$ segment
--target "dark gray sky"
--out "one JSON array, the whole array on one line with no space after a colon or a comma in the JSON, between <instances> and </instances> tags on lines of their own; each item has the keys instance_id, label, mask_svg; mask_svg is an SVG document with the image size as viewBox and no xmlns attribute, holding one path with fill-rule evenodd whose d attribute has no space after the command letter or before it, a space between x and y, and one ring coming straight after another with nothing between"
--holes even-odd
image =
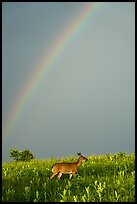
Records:
<instances>
[{"instance_id":1,"label":"dark gray sky","mask_svg":"<svg viewBox=\"0 0 137 204\"><path fill-rule=\"evenodd\" d=\"M6 136L3 132L2 143L2 161L9 161L9 150L13 148L21 150L28 149L34 153L39 159L72 155L76 155L76 152L81 152L85 155L112 153L122 151L129 153L135 150L135 45L135 3L126 2L122 3L117 2L111 3L103 3L93 16L92 14L64 49L48 73L41 81L20 115L16 124ZM71 24L76 17L81 14L85 5L90 3L75 3L71 2L65 3L58 2L46 3L7 3L2 3L2 108L3 128L7 127L10 113L29 78L33 74L40 57L45 53L45 58L56 40L61 36L61 32L66 26Z\"/></svg>"}]
</instances>

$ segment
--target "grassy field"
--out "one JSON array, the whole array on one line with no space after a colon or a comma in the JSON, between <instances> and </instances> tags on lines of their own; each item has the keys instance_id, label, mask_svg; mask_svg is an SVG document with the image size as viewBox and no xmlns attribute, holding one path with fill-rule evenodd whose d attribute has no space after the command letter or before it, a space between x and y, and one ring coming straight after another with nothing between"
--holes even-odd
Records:
<instances>
[{"instance_id":1,"label":"grassy field","mask_svg":"<svg viewBox=\"0 0 137 204\"><path fill-rule=\"evenodd\" d=\"M88 161L82 163L78 170L78 172L75 176L70 179L68 174L63 174L60 181L56 181L56 175L51 181L49 178L52 173L51 169L53 164L60 161L69 162L73 162L77 161L78 157L57 158L53 159L43 160L33 160L30 162L14 162L4 163L2 166L2 202L18 202L22 201L27 202L90 202L135 202L135 153L127 154L120 152L116 154L98 155L87 156Z\"/></svg>"}]
</instances>

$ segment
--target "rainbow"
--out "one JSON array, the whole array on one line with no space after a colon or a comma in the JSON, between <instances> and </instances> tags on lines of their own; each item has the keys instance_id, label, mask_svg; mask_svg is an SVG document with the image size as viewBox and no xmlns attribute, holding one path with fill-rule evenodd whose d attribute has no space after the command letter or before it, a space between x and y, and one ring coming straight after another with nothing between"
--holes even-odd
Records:
<instances>
[{"instance_id":1,"label":"rainbow","mask_svg":"<svg viewBox=\"0 0 137 204\"><path fill-rule=\"evenodd\" d=\"M17 125L17 121L20 116L27 105L27 103L31 98L35 91L38 85L45 77L54 64L56 60L61 54L65 48L70 42L80 31L89 18L93 17L96 12L101 8L103 3L99 2L87 2L83 7L82 11L78 15L76 19L75 19L67 25L62 34L58 37L57 38L50 49L48 55L43 55L42 59L40 59L40 63L36 66L28 81L23 87L18 97L17 98L16 102L11 109L8 116L8 119L3 129L3 137L8 136L16 125Z\"/></svg>"}]
</instances>

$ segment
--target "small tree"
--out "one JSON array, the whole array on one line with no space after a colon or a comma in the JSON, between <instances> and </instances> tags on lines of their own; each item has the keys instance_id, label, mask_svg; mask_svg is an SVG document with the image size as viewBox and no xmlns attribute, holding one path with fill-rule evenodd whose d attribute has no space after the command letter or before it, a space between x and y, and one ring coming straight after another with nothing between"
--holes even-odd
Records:
<instances>
[{"instance_id":1,"label":"small tree","mask_svg":"<svg viewBox=\"0 0 137 204\"><path fill-rule=\"evenodd\" d=\"M11 157L16 161L31 161L29 160L34 159L34 157L32 153L28 150L21 151L13 149L11 149L10 152L10 157Z\"/></svg>"},{"instance_id":2,"label":"small tree","mask_svg":"<svg viewBox=\"0 0 137 204\"><path fill-rule=\"evenodd\" d=\"M15 161L19 161L20 160L21 152L17 150L13 149L11 149L10 152L10 157L14 159Z\"/></svg>"},{"instance_id":3,"label":"small tree","mask_svg":"<svg viewBox=\"0 0 137 204\"><path fill-rule=\"evenodd\" d=\"M33 155L29 150L25 150L23 151L22 152L21 157L22 161L28 161L32 159L34 159Z\"/></svg>"}]
</instances>

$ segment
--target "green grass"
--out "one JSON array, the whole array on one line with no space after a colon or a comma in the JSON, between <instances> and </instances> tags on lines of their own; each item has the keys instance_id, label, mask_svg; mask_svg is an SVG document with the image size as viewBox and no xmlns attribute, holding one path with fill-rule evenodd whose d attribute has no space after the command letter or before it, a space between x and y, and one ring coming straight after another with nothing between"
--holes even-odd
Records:
<instances>
[{"instance_id":1,"label":"green grass","mask_svg":"<svg viewBox=\"0 0 137 204\"><path fill-rule=\"evenodd\" d=\"M34 160L30 162L9 162L2 164L2 201L5 202L51 202L86 202L90 201L95 202L135 202L135 153L127 154L120 152L116 154L99 155L99 156L92 155L87 157L88 161L82 163L78 170L78 172L75 176L70 179L68 174L63 174L59 182L56 179L56 175L51 181L49 178L52 173L51 169L53 164L61 160L61 161L72 162L77 161L78 157L72 157L56 159L40 160Z\"/></svg>"}]
</instances>

